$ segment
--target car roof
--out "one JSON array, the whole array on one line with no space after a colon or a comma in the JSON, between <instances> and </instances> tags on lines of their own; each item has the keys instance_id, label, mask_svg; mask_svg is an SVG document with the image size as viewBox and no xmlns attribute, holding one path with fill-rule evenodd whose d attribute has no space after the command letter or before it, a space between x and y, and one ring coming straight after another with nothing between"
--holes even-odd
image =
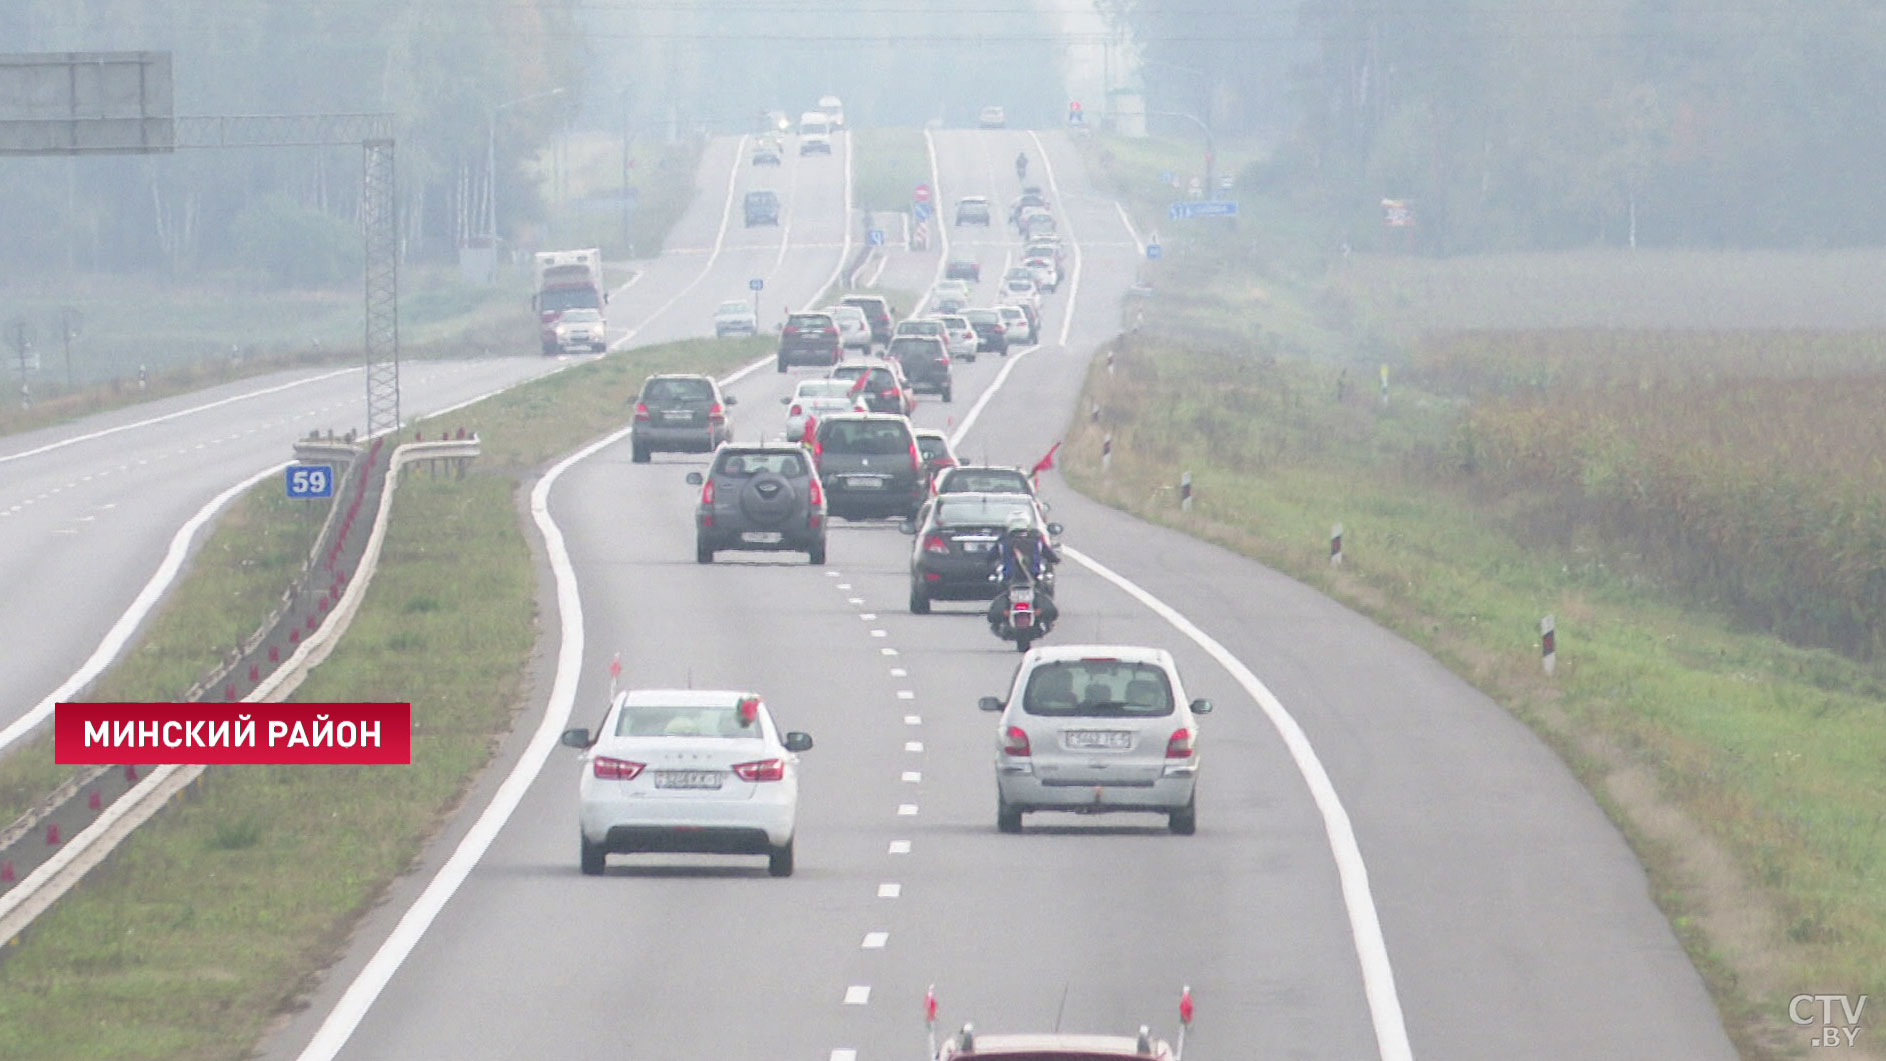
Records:
<instances>
[{"instance_id":1,"label":"car roof","mask_svg":"<svg viewBox=\"0 0 1886 1061\"><path fill-rule=\"evenodd\" d=\"M988 204L989 200L987 196L981 195L962 196L958 201L959 205L973 203Z\"/></svg>"},{"instance_id":2,"label":"car roof","mask_svg":"<svg viewBox=\"0 0 1886 1061\"><path fill-rule=\"evenodd\" d=\"M649 706L702 707L734 704L747 697L760 695L747 690L693 689L657 689L631 689L619 694L620 701L629 706ZM771 448L800 452L802 447L788 447L780 446Z\"/></svg>"},{"instance_id":3,"label":"car roof","mask_svg":"<svg viewBox=\"0 0 1886 1061\"><path fill-rule=\"evenodd\" d=\"M1174 659L1167 650L1156 647L1112 644L1075 644L1069 645L1039 646L1029 649L1034 662L1064 662L1088 659L1115 659L1123 662L1155 664L1170 669L1177 669Z\"/></svg>"},{"instance_id":4,"label":"car roof","mask_svg":"<svg viewBox=\"0 0 1886 1061\"><path fill-rule=\"evenodd\" d=\"M820 423L821 431L825 425L840 421L898 421L908 424L908 418L900 414L872 412L850 412L846 413L836 413L821 419Z\"/></svg>"},{"instance_id":5,"label":"car roof","mask_svg":"<svg viewBox=\"0 0 1886 1061\"><path fill-rule=\"evenodd\" d=\"M750 310L751 306L748 301L741 299L731 299L721 302L717 308L722 311L731 308L743 310Z\"/></svg>"},{"instance_id":6,"label":"car roof","mask_svg":"<svg viewBox=\"0 0 1886 1061\"><path fill-rule=\"evenodd\" d=\"M648 381L659 380L681 379L692 380L699 380L714 383L713 378L704 374L692 373L657 373L647 377Z\"/></svg>"}]
</instances>

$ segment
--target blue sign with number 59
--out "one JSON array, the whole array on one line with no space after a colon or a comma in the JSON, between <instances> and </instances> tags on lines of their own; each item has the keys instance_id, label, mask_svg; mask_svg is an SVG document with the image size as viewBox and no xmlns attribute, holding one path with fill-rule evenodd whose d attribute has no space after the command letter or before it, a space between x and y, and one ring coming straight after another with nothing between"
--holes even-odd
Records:
<instances>
[{"instance_id":1,"label":"blue sign with number 59","mask_svg":"<svg viewBox=\"0 0 1886 1061\"><path fill-rule=\"evenodd\" d=\"M324 464L289 465L286 470L286 495L288 499L312 499L333 497L334 488L334 476L332 467Z\"/></svg>"}]
</instances>

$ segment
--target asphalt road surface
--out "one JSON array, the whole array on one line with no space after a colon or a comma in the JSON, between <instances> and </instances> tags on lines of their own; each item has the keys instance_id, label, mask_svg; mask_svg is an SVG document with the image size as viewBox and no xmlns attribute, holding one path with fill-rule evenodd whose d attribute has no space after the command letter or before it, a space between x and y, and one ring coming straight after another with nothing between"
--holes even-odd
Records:
<instances>
[{"instance_id":1,"label":"asphalt road surface","mask_svg":"<svg viewBox=\"0 0 1886 1061\"><path fill-rule=\"evenodd\" d=\"M1507 714L1409 644L1258 564L1084 501L1049 475L1043 486L1082 561L1063 564L1056 643L1131 642L1170 647L1194 692L1218 704L1203 723L1198 835L1172 836L1157 817L1032 815L1020 837L995 831L994 725L974 701L1004 690L1017 658L965 603L917 617L906 611L908 539L891 522L836 523L824 568L789 554L726 554L710 567L693 562L689 472L705 460L668 455L634 466L624 440L569 466L548 496L580 590L582 650L569 724L592 726L605 708L610 658L620 652L626 685L756 688L785 727L809 730L819 743L804 756L796 876L771 880L762 860L634 856L592 879L577 872L576 752L553 747L539 771L528 718L468 807L362 931L306 1011L265 1044L269 1056L403 1058L550 1057L884 1059L922 1056L922 994L934 983L946 1027L1173 1032L1179 986L1191 984L1199 1010L1191 1058L1732 1058L1717 1015L1617 832L1555 756ZM1012 156L1025 146L1079 252L1073 279L1048 300L1043 346L958 367L955 403L924 402L915 421L962 433L968 454L1030 466L1067 424L1092 348L1113 331L1140 252L1118 209L1091 187L1070 144L1017 131L936 133L938 202L976 193L1013 197ZM784 179L795 223L784 245L723 234L706 193L683 224L697 256L675 255L631 293L662 312L633 341L691 333L759 267L789 306L824 282L842 242L842 154L758 178L740 168L730 140L703 163L704 190ZM807 369L779 377L769 366L733 384L740 437L778 433L778 400ZM474 863L447 858L497 819L473 824L515 764L521 796ZM1264 683L1256 689L1096 564L1176 610ZM1002 228L948 236L980 257L988 285L1018 248ZM1305 754L1325 771L1362 863L1342 866L1329 797L1305 781ZM886 285L922 290L943 253L887 265ZM1261 701L1271 694L1308 740L1292 750ZM470 867L451 887L432 882L441 865ZM554 697L544 733L564 724Z\"/></svg>"}]
</instances>

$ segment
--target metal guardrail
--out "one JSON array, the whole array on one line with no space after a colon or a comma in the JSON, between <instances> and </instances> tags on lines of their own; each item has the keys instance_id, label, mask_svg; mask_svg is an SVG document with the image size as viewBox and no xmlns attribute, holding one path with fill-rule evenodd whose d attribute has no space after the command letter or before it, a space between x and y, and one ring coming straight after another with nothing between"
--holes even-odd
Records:
<instances>
[{"instance_id":1,"label":"metal guardrail","mask_svg":"<svg viewBox=\"0 0 1886 1061\"><path fill-rule=\"evenodd\" d=\"M203 765L166 765L152 770L9 891L0 894L0 946L15 942L20 933L114 851L116 846L207 770ZM379 505L355 576L349 581L324 622L298 643L296 651L243 698L243 702L279 702L291 695L311 670L328 656L358 611L374 573L390 520L393 494L404 466L421 461L456 460L461 474L465 463L479 455L479 441L475 438L408 443L393 450L379 496ZM66 782L67 797L61 804L41 803L47 815L76 799L90 782L76 778ZM94 780L113 767L103 767L88 773ZM29 824L22 836L29 836L35 827Z\"/></svg>"}]
</instances>

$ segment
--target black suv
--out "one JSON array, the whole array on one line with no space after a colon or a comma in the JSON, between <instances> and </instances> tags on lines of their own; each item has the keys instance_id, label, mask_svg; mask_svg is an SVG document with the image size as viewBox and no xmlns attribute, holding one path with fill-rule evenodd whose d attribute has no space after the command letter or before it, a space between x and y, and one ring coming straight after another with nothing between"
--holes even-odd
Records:
<instances>
[{"instance_id":1,"label":"black suv","mask_svg":"<svg viewBox=\"0 0 1886 1061\"><path fill-rule=\"evenodd\" d=\"M895 310L884 297L871 295L848 295L841 299L841 304L853 306L862 310L870 327L872 340L876 343L888 343L893 331Z\"/></svg>"},{"instance_id":2,"label":"black suv","mask_svg":"<svg viewBox=\"0 0 1886 1061\"><path fill-rule=\"evenodd\" d=\"M858 387L854 397L862 400L867 411L908 416L914 410L915 400L898 362L872 358L850 360L833 367L829 374L831 378L850 380ZM861 387L855 382L864 377L865 382Z\"/></svg>"},{"instance_id":3,"label":"black suv","mask_svg":"<svg viewBox=\"0 0 1886 1061\"><path fill-rule=\"evenodd\" d=\"M946 347L940 338L917 335L899 335L892 340L886 356L898 362L909 385L913 390L937 392L945 403L952 402L952 382L951 361Z\"/></svg>"},{"instance_id":4,"label":"black suv","mask_svg":"<svg viewBox=\"0 0 1886 1061\"><path fill-rule=\"evenodd\" d=\"M733 396L722 394L716 381L707 375L668 374L648 377L636 401L631 431L632 459L638 463L648 463L654 451L709 452L732 437L726 409L737 401Z\"/></svg>"},{"instance_id":5,"label":"black suv","mask_svg":"<svg viewBox=\"0 0 1886 1061\"><path fill-rule=\"evenodd\" d=\"M951 493L938 495L927 502L918 517L903 522L902 529L917 536L910 557L909 610L915 614L928 614L932 600L993 600L1002 586L991 579L1008 520L1019 513L1033 522L1037 534L1046 540L1061 532L1060 525L1044 523L1029 496L1010 493Z\"/></svg>"},{"instance_id":6,"label":"black suv","mask_svg":"<svg viewBox=\"0 0 1886 1061\"><path fill-rule=\"evenodd\" d=\"M776 358L777 371L783 373L792 365L800 363L828 366L840 361L843 355L842 338L836 321L827 313L792 313L783 326Z\"/></svg>"},{"instance_id":7,"label":"black suv","mask_svg":"<svg viewBox=\"0 0 1886 1061\"><path fill-rule=\"evenodd\" d=\"M928 476L910 422L902 415L868 413L832 414L819 421L812 450L831 515L852 519L879 517L909 517L919 510L927 492Z\"/></svg>"},{"instance_id":8,"label":"black suv","mask_svg":"<svg viewBox=\"0 0 1886 1061\"><path fill-rule=\"evenodd\" d=\"M743 446L721 445L708 472L688 472L686 482L703 487L696 514L697 562L712 563L718 550L805 551L815 566L826 562L825 508L821 486L808 454L801 446L781 444Z\"/></svg>"},{"instance_id":9,"label":"black suv","mask_svg":"<svg viewBox=\"0 0 1886 1061\"><path fill-rule=\"evenodd\" d=\"M777 226L780 222L780 199L775 191L763 189L748 192L744 198L745 225L751 227L764 224Z\"/></svg>"},{"instance_id":10,"label":"black suv","mask_svg":"<svg viewBox=\"0 0 1886 1061\"><path fill-rule=\"evenodd\" d=\"M1008 342L1006 336L1006 329L997 310L984 308L964 310L963 315L977 335L979 352L993 352L1003 355L1008 354Z\"/></svg>"}]
</instances>

